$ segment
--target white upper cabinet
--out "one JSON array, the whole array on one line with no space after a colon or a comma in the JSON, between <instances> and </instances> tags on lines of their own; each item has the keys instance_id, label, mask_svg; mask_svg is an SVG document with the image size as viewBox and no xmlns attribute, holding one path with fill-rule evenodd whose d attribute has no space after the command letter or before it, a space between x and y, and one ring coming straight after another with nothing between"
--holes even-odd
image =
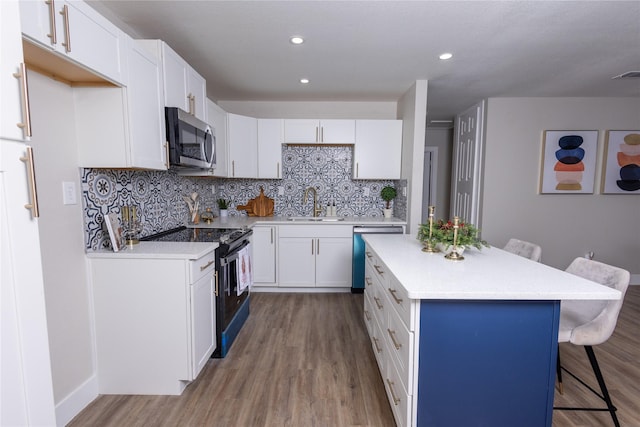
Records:
<instances>
[{"instance_id":1,"label":"white upper cabinet","mask_svg":"<svg viewBox=\"0 0 640 427\"><path fill-rule=\"evenodd\" d=\"M258 173L257 134L257 119L251 117L228 113L228 125L227 130L229 154L229 177L236 178L257 178Z\"/></svg>"},{"instance_id":2,"label":"white upper cabinet","mask_svg":"<svg viewBox=\"0 0 640 427\"><path fill-rule=\"evenodd\" d=\"M76 129L78 140L80 166L100 168L138 168L158 170L168 170L162 90L162 75L158 58L140 47L135 41L131 40L131 45L128 51L129 72L128 79L129 83L126 88L102 87L74 87L74 95L76 110Z\"/></svg>"},{"instance_id":3,"label":"white upper cabinet","mask_svg":"<svg viewBox=\"0 0 640 427\"><path fill-rule=\"evenodd\" d=\"M305 143L314 144L318 143L337 144L355 144L355 121L346 119L325 120L305 119L285 119L285 143Z\"/></svg>"},{"instance_id":4,"label":"white upper cabinet","mask_svg":"<svg viewBox=\"0 0 640 427\"><path fill-rule=\"evenodd\" d=\"M258 178L271 179L278 179L282 178L281 166L282 154L283 132L284 121L281 119L257 119L257 130L258 134L257 141L258 163Z\"/></svg>"},{"instance_id":5,"label":"white upper cabinet","mask_svg":"<svg viewBox=\"0 0 640 427\"><path fill-rule=\"evenodd\" d=\"M402 120L356 120L356 141L354 149L353 179L401 179L402 128Z\"/></svg>"},{"instance_id":6,"label":"white upper cabinet","mask_svg":"<svg viewBox=\"0 0 640 427\"><path fill-rule=\"evenodd\" d=\"M207 110L208 122L211 127L215 129L215 143L216 165L213 172L213 175L219 177L228 177L229 172L228 163L228 140L227 125L228 115L226 111L225 111L211 100L207 100Z\"/></svg>"},{"instance_id":7,"label":"white upper cabinet","mask_svg":"<svg viewBox=\"0 0 640 427\"><path fill-rule=\"evenodd\" d=\"M126 84L125 34L113 24L84 2L73 0L51 0L49 1L20 1L21 24L24 37L36 45L50 49L62 56L118 84Z\"/></svg>"},{"instance_id":8,"label":"white upper cabinet","mask_svg":"<svg viewBox=\"0 0 640 427\"><path fill-rule=\"evenodd\" d=\"M22 141L29 136L30 126L28 114L28 106L26 72L23 59L18 3L3 0L0 4L0 100L0 138Z\"/></svg>"},{"instance_id":9,"label":"white upper cabinet","mask_svg":"<svg viewBox=\"0 0 640 427\"><path fill-rule=\"evenodd\" d=\"M188 112L203 121L207 122L206 80L201 76L181 57L168 45L160 40L148 40L143 42L156 48L160 53L162 60L164 83L164 94L165 106L170 107L177 107Z\"/></svg>"}]
</instances>

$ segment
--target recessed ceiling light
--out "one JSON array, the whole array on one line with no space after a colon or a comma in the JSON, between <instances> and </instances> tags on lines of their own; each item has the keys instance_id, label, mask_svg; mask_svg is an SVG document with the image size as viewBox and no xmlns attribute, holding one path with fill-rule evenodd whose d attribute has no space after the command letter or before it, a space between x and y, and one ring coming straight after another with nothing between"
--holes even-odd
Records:
<instances>
[{"instance_id":1,"label":"recessed ceiling light","mask_svg":"<svg viewBox=\"0 0 640 427\"><path fill-rule=\"evenodd\" d=\"M439 56L439 59L443 60L447 60L452 58L453 56L453 54L449 53L444 53Z\"/></svg>"},{"instance_id":2,"label":"recessed ceiling light","mask_svg":"<svg viewBox=\"0 0 640 427\"><path fill-rule=\"evenodd\" d=\"M290 42L297 45L301 44L305 41L304 40L302 37L298 36L294 36L290 38Z\"/></svg>"},{"instance_id":3,"label":"recessed ceiling light","mask_svg":"<svg viewBox=\"0 0 640 427\"><path fill-rule=\"evenodd\" d=\"M300 81L300 83L304 84L308 84L310 81L309 79L305 78L301 78Z\"/></svg>"}]
</instances>

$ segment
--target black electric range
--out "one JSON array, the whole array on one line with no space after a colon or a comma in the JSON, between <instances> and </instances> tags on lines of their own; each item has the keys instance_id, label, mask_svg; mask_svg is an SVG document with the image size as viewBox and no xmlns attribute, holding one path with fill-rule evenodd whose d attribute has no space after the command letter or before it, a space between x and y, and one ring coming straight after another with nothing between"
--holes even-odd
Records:
<instances>
[{"instance_id":1,"label":"black electric range","mask_svg":"<svg viewBox=\"0 0 640 427\"><path fill-rule=\"evenodd\" d=\"M154 241L177 242L218 242L224 244L228 244L241 238L250 232L250 230L243 228L189 228L185 226L181 226L176 228L168 230L140 238L139 241Z\"/></svg>"}]
</instances>

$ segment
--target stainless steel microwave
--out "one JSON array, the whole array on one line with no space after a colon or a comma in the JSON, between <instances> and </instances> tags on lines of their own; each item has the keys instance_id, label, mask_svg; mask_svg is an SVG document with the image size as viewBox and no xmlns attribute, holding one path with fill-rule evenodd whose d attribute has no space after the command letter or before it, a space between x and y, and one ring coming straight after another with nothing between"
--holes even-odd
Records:
<instances>
[{"instance_id":1,"label":"stainless steel microwave","mask_svg":"<svg viewBox=\"0 0 640 427\"><path fill-rule=\"evenodd\" d=\"M200 169L211 169L215 167L215 130L209 125L183 110L175 107L165 107L166 138L168 143L169 159L170 167L177 169L193 168Z\"/></svg>"}]
</instances>

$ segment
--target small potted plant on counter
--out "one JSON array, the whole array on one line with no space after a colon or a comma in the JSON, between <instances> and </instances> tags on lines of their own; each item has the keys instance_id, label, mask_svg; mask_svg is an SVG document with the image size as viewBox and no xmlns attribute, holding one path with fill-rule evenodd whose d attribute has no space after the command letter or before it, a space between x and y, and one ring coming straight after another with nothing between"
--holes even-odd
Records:
<instances>
[{"instance_id":1,"label":"small potted plant on counter","mask_svg":"<svg viewBox=\"0 0 640 427\"><path fill-rule=\"evenodd\" d=\"M393 210L391 207L391 201L397 196L397 192L395 188L391 186L384 186L381 191L381 197L386 203L386 207L383 211L385 218L391 218L393 215Z\"/></svg>"},{"instance_id":2,"label":"small potted plant on counter","mask_svg":"<svg viewBox=\"0 0 640 427\"><path fill-rule=\"evenodd\" d=\"M228 208L230 204L230 201L225 199L221 198L217 200L217 204L219 209L219 216L222 217L227 217L228 215Z\"/></svg>"}]
</instances>

